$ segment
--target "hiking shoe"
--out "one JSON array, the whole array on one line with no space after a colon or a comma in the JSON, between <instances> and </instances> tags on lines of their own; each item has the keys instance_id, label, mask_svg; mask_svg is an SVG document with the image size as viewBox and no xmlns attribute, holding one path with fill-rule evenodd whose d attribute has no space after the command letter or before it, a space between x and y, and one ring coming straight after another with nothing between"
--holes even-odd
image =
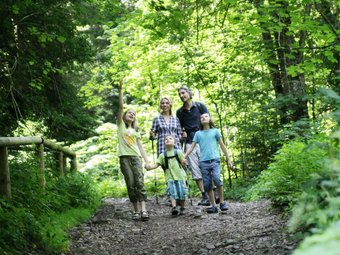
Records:
<instances>
[{"instance_id":1,"label":"hiking shoe","mask_svg":"<svg viewBox=\"0 0 340 255\"><path fill-rule=\"evenodd\" d=\"M228 209L227 203L226 202L222 202L220 205L220 210L223 211L227 211Z\"/></svg>"},{"instance_id":2,"label":"hiking shoe","mask_svg":"<svg viewBox=\"0 0 340 255\"><path fill-rule=\"evenodd\" d=\"M178 207L173 207L171 211L172 216L177 216L179 212L177 208Z\"/></svg>"},{"instance_id":3,"label":"hiking shoe","mask_svg":"<svg viewBox=\"0 0 340 255\"><path fill-rule=\"evenodd\" d=\"M185 208L180 208L180 212L179 215L184 215L185 213Z\"/></svg>"},{"instance_id":4,"label":"hiking shoe","mask_svg":"<svg viewBox=\"0 0 340 255\"><path fill-rule=\"evenodd\" d=\"M140 218L140 213L138 212L133 212L132 217L133 220L139 220Z\"/></svg>"},{"instance_id":5,"label":"hiking shoe","mask_svg":"<svg viewBox=\"0 0 340 255\"><path fill-rule=\"evenodd\" d=\"M147 212L148 211L141 211L141 215L140 213L141 217L141 220L145 221L149 220L149 216Z\"/></svg>"},{"instance_id":6,"label":"hiking shoe","mask_svg":"<svg viewBox=\"0 0 340 255\"><path fill-rule=\"evenodd\" d=\"M218 213L218 210L216 206L212 206L214 207L211 207L206 210L208 214L209 213Z\"/></svg>"},{"instance_id":7,"label":"hiking shoe","mask_svg":"<svg viewBox=\"0 0 340 255\"><path fill-rule=\"evenodd\" d=\"M209 199L205 198L203 198L198 204L198 205L205 206L210 206L210 202Z\"/></svg>"}]
</instances>

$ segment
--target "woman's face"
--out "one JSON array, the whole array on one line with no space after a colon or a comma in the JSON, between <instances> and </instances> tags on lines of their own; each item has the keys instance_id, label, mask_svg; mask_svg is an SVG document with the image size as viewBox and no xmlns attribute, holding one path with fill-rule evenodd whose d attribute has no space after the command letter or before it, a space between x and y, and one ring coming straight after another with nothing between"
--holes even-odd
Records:
<instances>
[{"instance_id":1,"label":"woman's face","mask_svg":"<svg viewBox=\"0 0 340 255\"><path fill-rule=\"evenodd\" d=\"M165 98L163 98L160 103L160 107L162 112L169 112L171 108L171 104L169 100Z\"/></svg>"}]
</instances>

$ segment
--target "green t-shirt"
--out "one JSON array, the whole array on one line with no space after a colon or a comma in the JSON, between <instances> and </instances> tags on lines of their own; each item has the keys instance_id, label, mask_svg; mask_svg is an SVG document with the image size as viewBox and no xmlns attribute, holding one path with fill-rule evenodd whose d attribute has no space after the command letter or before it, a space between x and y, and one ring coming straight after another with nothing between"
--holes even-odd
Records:
<instances>
[{"instance_id":1,"label":"green t-shirt","mask_svg":"<svg viewBox=\"0 0 340 255\"><path fill-rule=\"evenodd\" d=\"M168 164L169 168L165 171L165 177L167 182L170 180L186 180L186 174L183 168L181 167L180 167L179 163L175 157L171 158L168 158ZM164 153L160 153L157 163L161 165L165 165L165 160ZM182 151L181 150L177 150L178 159L183 160L184 156ZM167 157L175 156L174 155L174 150L170 150L172 151L167 151Z\"/></svg>"},{"instance_id":2,"label":"green t-shirt","mask_svg":"<svg viewBox=\"0 0 340 255\"><path fill-rule=\"evenodd\" d=\"M118 155L121 156L137 156L141 157L141 156L138 145L137 144L137 139L140 139L140 134L135 129L131 128L126 128L124 121L122 121L118 127Z\"/></svg>"}]
</instances>

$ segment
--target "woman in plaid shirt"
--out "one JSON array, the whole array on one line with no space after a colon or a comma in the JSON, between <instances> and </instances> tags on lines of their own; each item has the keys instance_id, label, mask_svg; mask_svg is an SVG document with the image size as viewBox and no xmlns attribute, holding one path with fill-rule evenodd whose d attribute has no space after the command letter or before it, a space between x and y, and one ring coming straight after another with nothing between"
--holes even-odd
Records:
<instances>
[{"instance_id":1,"label":"woman in plaid shirt","mask_svg":"<svg viewBox=\"0 0 340 255\"><path fill-rule=\"evenodd\" d=\"M175 138L175 149L181 149L181 145L180 141L182 134L182 129L180 125L180 122L178 118L173 116L171 108L172 108L172 103L169 97L162 97L159 104L161 112L160 116L154 117L150 135L150 139L157 139L157 156L158 156L165 151L165 136L169 134L173 135Z\"/></svg>"}]
</instances>

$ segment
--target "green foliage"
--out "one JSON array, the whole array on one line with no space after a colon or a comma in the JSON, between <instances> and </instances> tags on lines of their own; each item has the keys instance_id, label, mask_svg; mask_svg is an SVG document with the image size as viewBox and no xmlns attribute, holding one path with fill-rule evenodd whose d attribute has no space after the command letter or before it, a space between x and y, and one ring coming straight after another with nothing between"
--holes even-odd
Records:
<instances>
[{"instance_id":1,"label":"green foliage","mask_svg":"<svg viewBox=\"0 0 340 255\"><path fill-rule=\"evenodd\" d=\"M339 254L340 244L340 221L335 222L323 232L306 238L293 253L293 255L335 255Z\"/></svg>"},{"instance_id":2,"label":"green foliage","mask_svg":"<svg viewBox=\"0 0 340 255\"><path fill-rule=\"evenodd\" d=\"M116 154L116 149L118 145L117 134L117 126L111 123L105 123L96 128L96 136L93 136L85 140L74 143L70 148L77 153L79 168L81 172L85 172L95 180L99 182L106 179L106 177L117 179L120 178L120 173L117 152Z\"/></svg>"},{"instance_id":3,"label":"green foliage","mask_svg":"<svg viewBox=\"0 0 340 255\"><path fill-rule=\"evenodd\" d=\"M332 160L328 160L326 163L328 169L324 172L319 173L315 173L309 182L307 182L306 188L302 193L292 211L292 214L289 225L290 231L294 232L298 230L306 232L309 231L319 231L326 228L333 222L340 220L340 172L339 168L340 164L340 159L334 159Z\"/></svg>"},{"instance_id":4,"label":"green foliage","mask_svg":"<svg viewBox=\"0 0 340 255\"><path fill-rule=\"evenodd\" d=\"M0 251L4 254L20 254L33 252L35 254L53 254L67 249L68 239L66 232L69 228L89 217L100 204L100 198L95 185L92 180L87 176L78 172L66 174L65 176L59 177L49 168L46 169L46 188L43 190L40 184L40 174L34 162L34 157L27 153L21 153L16 158L11 161L10 165L12 189L12 200L8 201L4 200L0 200L0 223L1 227L0 236Z\"/></svg>"},{"instance_id":5,"label":"green foliage","mask_svg":"<svg viewBox=\"0 0 340 255\"><path fill-rule=\"evenodd\" d=\"M314 254L318 251L323 254L334 254L340 246L336 245L339 240L340 234L338 224L339 226L340 214L340 165L339 142L340 134L338 130L331 136L335 141L337 138L337 143L335 143L335 150L331 151L326 162L326 171L314 174L308 183L306 188L299 198L297 203L294 205L289 223L289 230L292 232L301 232L305 235L311 235L311 237L306 238L299 247L296 252L296 254ZM324 248L327 247L327 252ZM326 243L328 246L323 245Z\"/></svg>"},{"instance_id":6,"label":"green foliage","mask_svg":"<svg viewBox=\"0 0 340 255\"><path fill-rule=\"evenodd\" d=\"M251 188L247 194L247 199L253 200L260 198L270 198L275 205L283 208L287 206L292 206L305 188L307 183L311 179L311 175L315 173L322 174L326 171L325 158L331 149L331 145L329 140L323 136L315 136L314 138L305 142L300 139L293 140L282 146L282 148L275 154L273 161L269 166L267 170L263 171L258 178L255 185Z\"/></svg>"},{"instance_id":7,"label":"green foliage","mask_svg":"<svg viewBox=\"0 0 340 255\"><path fill-rule=\"evenodd\" d=\"M69 246L69 239L67 231L72 228L76 226L90 218L93 213L93 208L75 208L64 212L60 214L56 213L51 213L48 215L42 217L41 222L42 229L41 230L42 239L41 243L43 246L44 254L54 254L58 251L67 251Z\"/></svg>"}]
</instances>

